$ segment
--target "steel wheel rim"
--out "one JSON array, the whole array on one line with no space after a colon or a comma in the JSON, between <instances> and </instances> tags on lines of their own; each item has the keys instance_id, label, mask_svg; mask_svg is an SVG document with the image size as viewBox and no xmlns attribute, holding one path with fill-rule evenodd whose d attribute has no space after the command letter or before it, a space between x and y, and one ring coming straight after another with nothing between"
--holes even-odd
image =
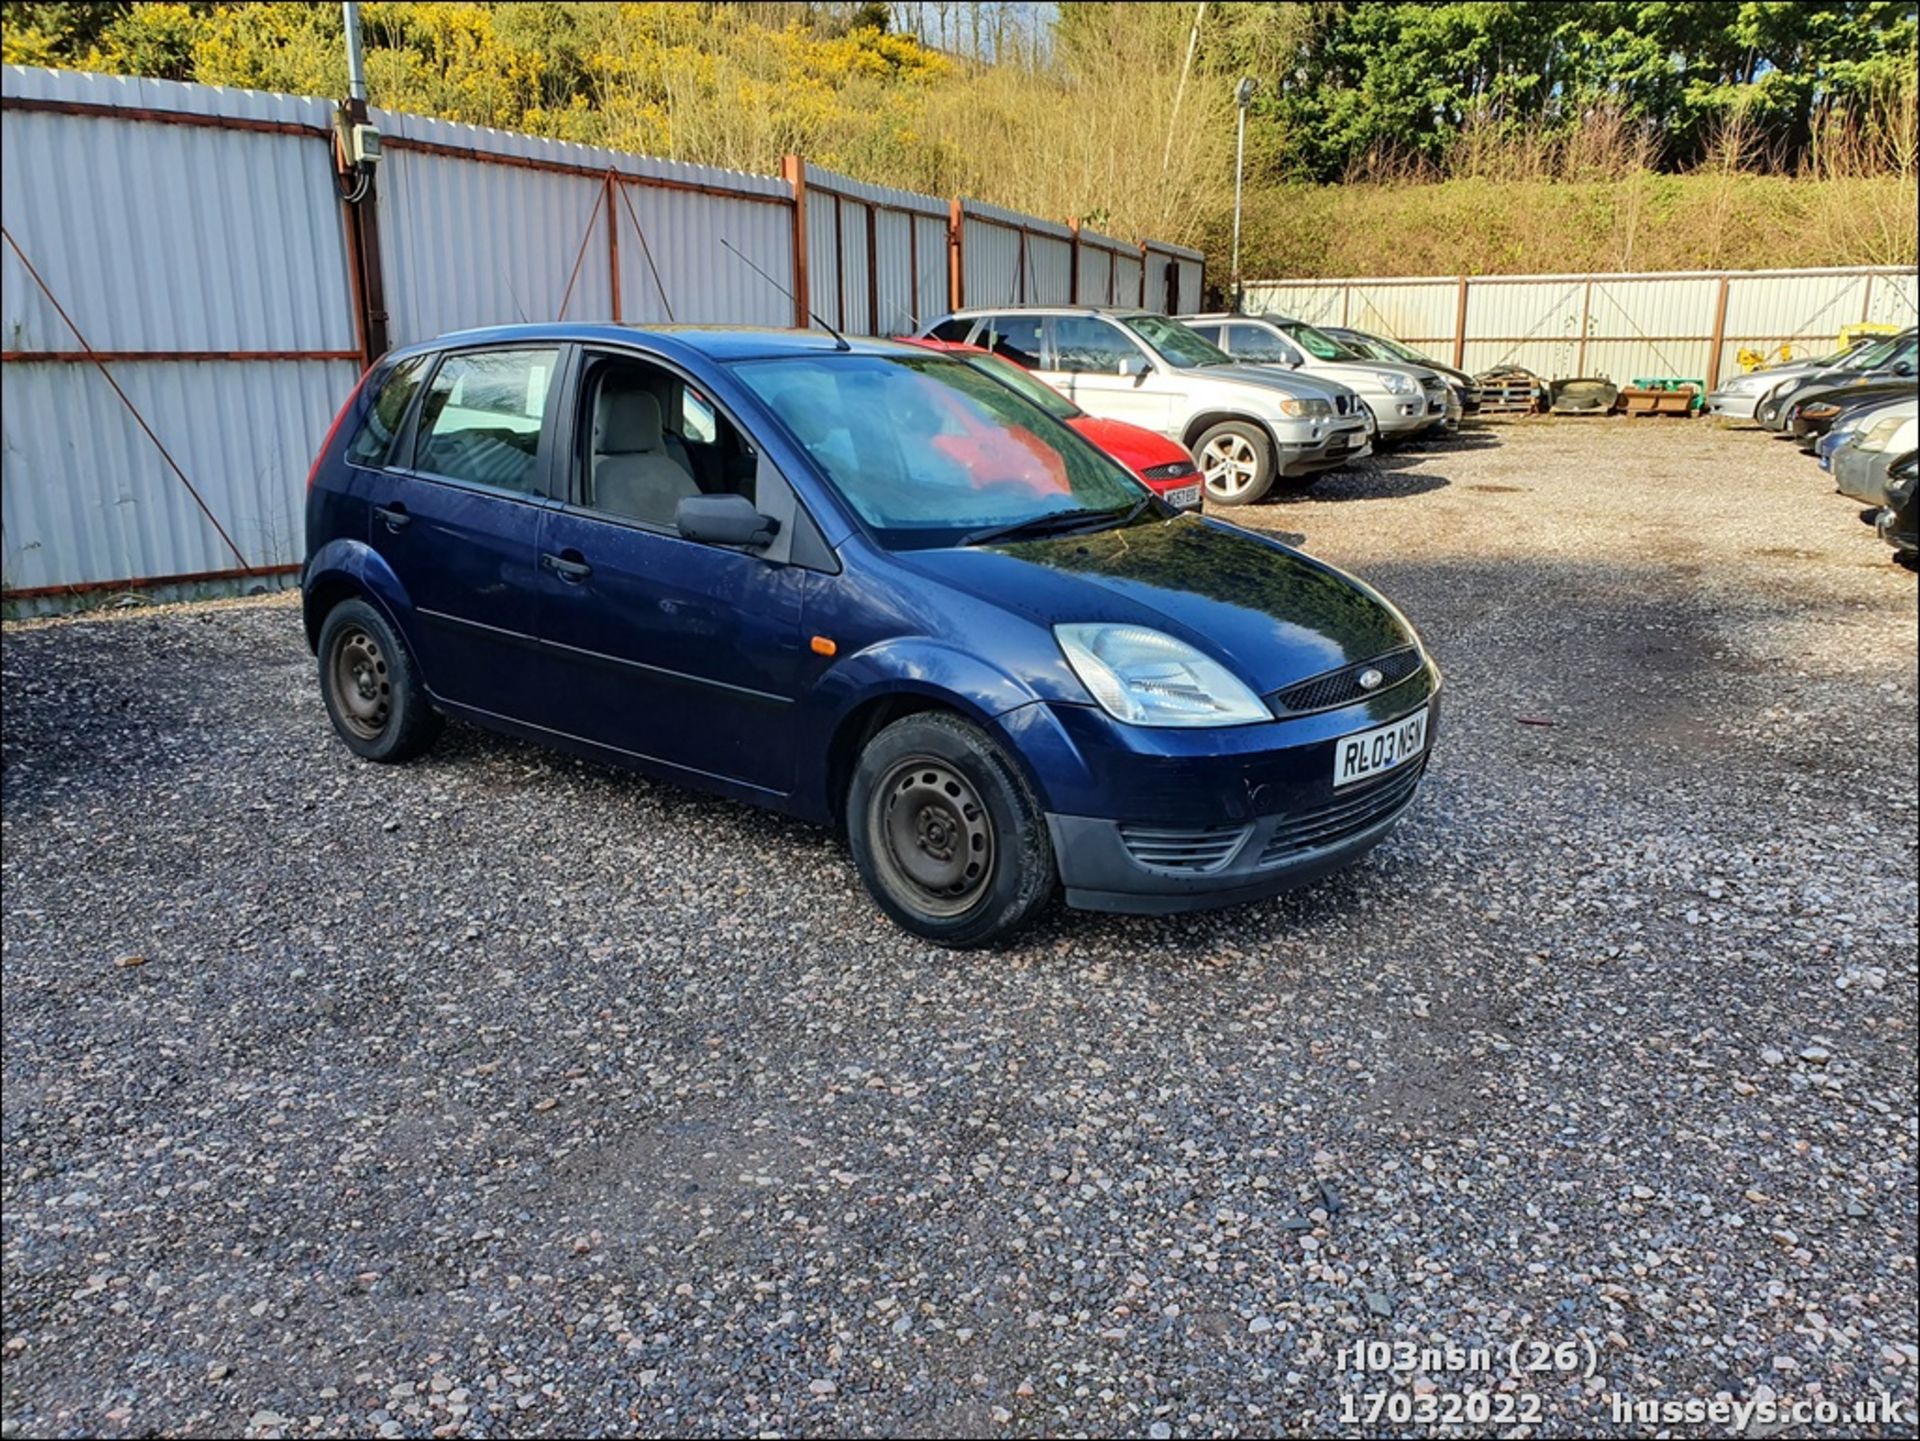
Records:
<instances>
[{"instance_id":1,"label":"steel wheel rim","mask_svg":"<svg viewBox=\"0 0 1920 1441\"><path fill-rule=\"evenodd\" d=\"M361 627L351 627L335 640L329 671L336 712L349 730L358 738L370 741L380 738L392 713L392 688L387 661L376 637Z\"/></svg>"},{"instance_id":2,"label":"steel wheel rim","mask_svg":"<svg viewBox=\"0 0 1920 1441\"><path fill-rule=\"evenodd\" d=\"M892 889L906 894L927 915L948 918L963 914L977 903L991 880L996 842L990 814L972 784L951 764L925 755L902 760L890 769L875 793L870 819L877 857Z\"/></svg>"},{"instance_id":3,"label":"steel wheel rim","mask_svg":"<svg viewBox=\"0 0 1920 1441\"><path fill-rule=\"evenodd\" d=\"M1251 443L1244 436L1228 435L1215 438L1203 448L1200 464L1210 490L1221 496L1237 496L1252 487L1258 468L1258 461Z\"/></svg>"}]
</instances>

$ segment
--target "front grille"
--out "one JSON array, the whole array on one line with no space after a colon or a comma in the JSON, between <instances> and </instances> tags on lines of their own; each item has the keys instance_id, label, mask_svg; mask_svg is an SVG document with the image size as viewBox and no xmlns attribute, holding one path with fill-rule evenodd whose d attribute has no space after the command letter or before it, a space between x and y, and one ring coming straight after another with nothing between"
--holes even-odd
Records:
<instances>
[{"instance_id":1,"label":"front grille","mask_svg":"<svg viewBox=\"0 0 1920 1441\"><path fill-rule=\"evenodd\" d=\"M1215 870L1225 865L1241 845L1249 829L1246 825L1208 828L1166 828L1124 823L1119 826L1120 839L1132 857L1142 865L1159 869L1198 873Z\"/></svg>"},{"instance_id":2,"label":"front grille","mask_svg":"<svg viewBox=\"0 0 1920 1441\"><path fill-rule=\"evenodd\" d=\"M1146 478L1153 480L1171 480L1197 474L1197 468L1190 459L1178 461L1147 467L1143 473Z\"/></svg>"},{"instance_id":3,"label":"front grille","mask_svg":"<svg viewBox=\"0 0 1920 1441\"><path fill-rule=\"evenodd\" d=\"M1334 397L1338 415L1345 415L1349 413L1351 401L1349 395L1341 394Z\"/></svg>"},{"instance_id":4,"label":"front grille","mask_svg":"<svg viewBox=\"0 0 1920 1441\"><path fill-rule=\"evenodd\" d=\"M1417 648L1410 647L1376 659L1355 664L1299 683L1277 693L1273 698L1276 707L1285 713L1296 714L1342 706L1378 694L1416 673L1423 663ZM1380 671L1383 677L1382 684L1369 691L1360 685L1359 676L1370 668Z\"/></svg>"},{"instance_id":5,"label":"front grille","mask_svg":"<svg viewBox=\"0 0 1920 1441\"><path fill-rule=\"evenodd\" d=\"M1283 817L1260 853L1258 865L1262 867L1276 865L1305 852L1333 845L1388 818L1411 801L1426 766L1424 757L1357 793L1345 794L1324 805Z\"/></svg>"}]
</instances>

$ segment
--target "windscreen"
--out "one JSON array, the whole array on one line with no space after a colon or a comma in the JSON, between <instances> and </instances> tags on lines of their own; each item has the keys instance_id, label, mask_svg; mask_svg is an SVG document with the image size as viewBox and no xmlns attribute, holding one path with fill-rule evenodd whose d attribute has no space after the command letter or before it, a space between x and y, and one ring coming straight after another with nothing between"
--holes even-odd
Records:
<instances>
[{"instance_id":1,"label":"windscreen","mask_svg":"<svg viewBox=\"0 0 1920 1441\"><path fill-rule=\"evenodd\" d=\"M1008 386L1058 420L1064 421L1080 417L1084 412L1059 392L1034 377L1022 367L997 355L986 354L970 355L965 357L967 363L975 365L996 380Z\"/></svg>"},{"instance_id":2,"label":"windscreen","mask_svg":"<svg viewBox=\"0 0 1920 1441\"><path fill-rule=\"evenodd\" d=\"M1353 360L1362 358L1357 353L1317 328L1305 322L1297 321L1281 322L1281 328L1310 354L1322 360Z\"/></svg>"},{"instance_id":3,"label":"windscreen","mask_svg":"<svg viewBox=\"0 0 1920 1441\"><path fill-rule=\"evenodd\" d=\"M833 354L737 362L735 372L779 419L884 547L905 549L952 545L977 532L1085 512L1128 516L1148 493L1123 469L1041 408L967 360L851 354Z\"/></svg>"}]
</instances>

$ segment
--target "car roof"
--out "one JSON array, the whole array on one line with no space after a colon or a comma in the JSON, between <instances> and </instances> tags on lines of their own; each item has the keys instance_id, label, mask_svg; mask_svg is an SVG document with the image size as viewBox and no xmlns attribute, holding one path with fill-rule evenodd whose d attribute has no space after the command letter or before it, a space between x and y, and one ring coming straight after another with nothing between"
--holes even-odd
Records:
<instances>
[{"instance_id":1,"label":"car roof","mask_svg":"<svg viewBox=\"0 0 1920 1441\"><path fill-rule=\"evenodd\" d=\"M843 345L824 331L740 326L694 325L640 325L585 321L511 324L452 332L395 351L409 354L488 345L590 343L625 345L641 344L682 359L702 358L721 361L842 353ZM871 355L900 355L908 352L894 341L849 336L844 343L844 352Z\"/></svg>"},{"instance_id":2,"label":"car roof","mask_svg":"<svg viewBox=\"0 0 1920 1441\"><path fill-rule=\"evenodd\" d=\"M1100 316L1123 318L1152 315L1167 319L1161 313L1137 307L1086 305L1068 305L1054 306L1019 304L1011 304L1003 306L968 306L952 311L949 318L962 319L988 315L1023 314L1062 316Z\"/></svg>"}]
</instances>

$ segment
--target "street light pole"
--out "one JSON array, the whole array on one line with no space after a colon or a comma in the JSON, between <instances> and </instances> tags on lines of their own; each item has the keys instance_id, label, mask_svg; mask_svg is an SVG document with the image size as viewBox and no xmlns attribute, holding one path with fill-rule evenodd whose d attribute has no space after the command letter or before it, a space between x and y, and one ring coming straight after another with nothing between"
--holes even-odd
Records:
<instances>
[{"instance_id":1,"label":"street light pole","mask_svg":"<svg viewBox=\"0 0 1920 1441\"><path fill-rule=\"evenodd\" d=\"M360 4L345 0L343 14L349 77L349 99L363 103L369 98L365 79L360 22Z\"/></svg>"},{"instance_id":2,"label":"street light pole","mask_svg":"<svg viewBox=\"0 0 1920 1441\"><path fill-rule=\"evenodd\" d=\"M1244 146L1247 112L1256 82L1249 77L1241 79L1236 91L1238 115L1231 273L1234 312L1239 313L1242 303L1240 256L1241 220L1244 162Z\"/></svg>"}]
</instances>

